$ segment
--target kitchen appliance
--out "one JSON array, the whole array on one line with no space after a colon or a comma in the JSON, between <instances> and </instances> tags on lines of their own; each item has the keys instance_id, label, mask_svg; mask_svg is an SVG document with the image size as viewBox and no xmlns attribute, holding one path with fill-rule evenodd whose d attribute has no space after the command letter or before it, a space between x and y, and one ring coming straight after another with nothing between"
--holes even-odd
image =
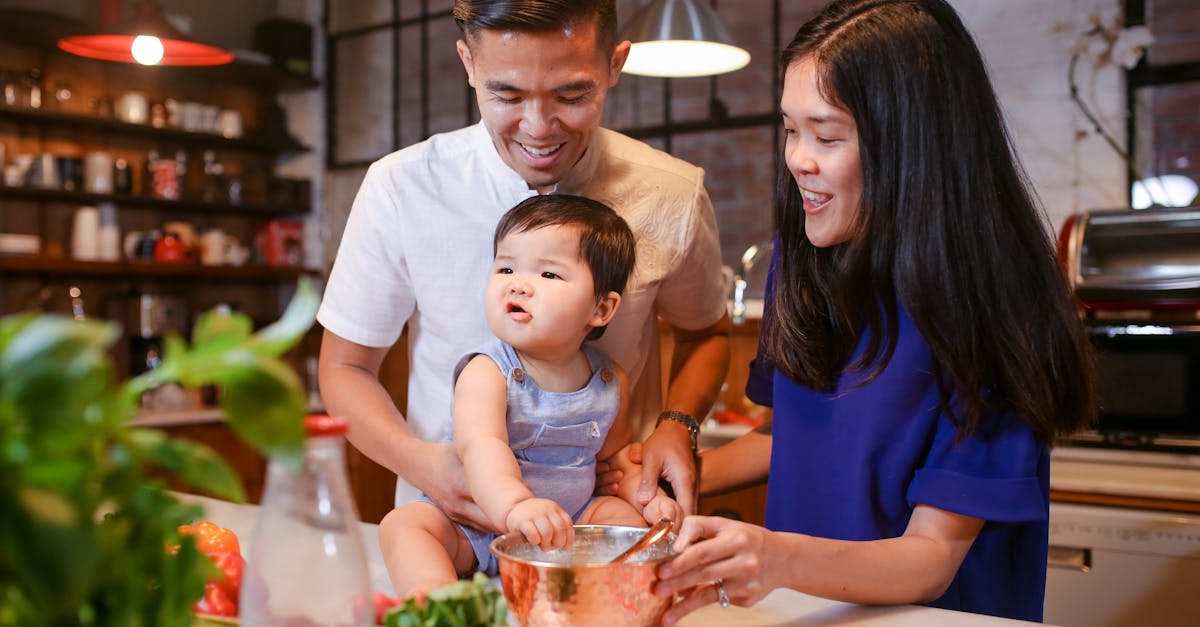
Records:
<instances>
[{"instance_id":1,"label":"kitchen appliance","mask_svg":"<svg viewBox=\"0 0 1200 627\"><path fill-rule=\"evenodd\" d=\"M1097 386L1100 415L1094 429L1071 436L1070 444L1200 453L1200 207L1083 212L1068 219L1060 234L1059 252L1082 307L1087 332L1096 350Z\"/></svg>"},{"instance_id":2,"label":"kitchen appliance","mask_svg":"<svg viewBox=\"0 0 1200 627\"><path fill-rule=\"evenodd\" d=\"M181 296L166 294L140 293L114 298L109 303L109 317L121 321L128 337L130 353L130 375L135 376L158 366L162 361L164 337L169 333L187 334L188 314L186 301Z\"/></svg>"},{"instance_id":3,"label":"kitchen appliance","mask_svg":"<svg viewBox=\"0 0 1200 627\"><path fill-rule=\"evenodd\" d=\"M1159 627L1192 626L1200 619L1200 597L1196 593L1196 582L1200 581L1200 515L1061 503L1052 503L1050 507L1049 551L1044 619L1048 624L1105 627L1128 627L1148 625Z\"/></svg>"}]
</instances>

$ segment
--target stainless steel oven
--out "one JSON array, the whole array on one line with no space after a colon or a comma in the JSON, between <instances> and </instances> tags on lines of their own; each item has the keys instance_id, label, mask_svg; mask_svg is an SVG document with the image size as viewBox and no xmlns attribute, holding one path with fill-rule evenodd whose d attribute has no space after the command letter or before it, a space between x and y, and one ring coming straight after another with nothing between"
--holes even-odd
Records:
<instances>
[{"instance_id":1,"label":"stainless steel oven","mask_svg":"<svg viewBox=\"0 0 1200 627\"><path fill-rule=\"evenodd\" d=\"M1096 350L1097 390L1099 397L1099 419L1095 429L1072 436L1071 444L1200 453L1200 208L1098 211L1078 214L1066 223L1060 238L1060 251L1080 303L1089 336Z\"/></svg>"},{"instance_id":2,"label":"stainless steel oven","mask_svg":"<svg viewBox=\"0 0 1200 627\"><path fill-rule=\"evenodd\" d=\"M1077 436L1078 441L1136 448L1193 448L1200 453L1200 321L1108 320L1091 319L1087 328L1096 351L1097 390L1099 395L1100 417L1095 431Z\"/></svg>"}]
</instances>

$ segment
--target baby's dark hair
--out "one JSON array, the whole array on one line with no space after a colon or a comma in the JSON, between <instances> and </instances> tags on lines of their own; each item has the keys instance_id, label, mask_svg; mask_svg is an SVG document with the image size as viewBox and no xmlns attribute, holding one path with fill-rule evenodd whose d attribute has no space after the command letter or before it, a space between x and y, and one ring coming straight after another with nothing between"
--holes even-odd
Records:
<instances>
[{"instance_id":1,"label":"baby's dark hair","mask_svg":"<svg viewBox=\"0 0 1200 627\"><path fill-rule=\"evenodd\" d=\"M635 242L633 234L625 220L606 204L585 197L565 194L534 195L518 204L502 217L496 227L493 244L493 255L501 239L513 232L524 232L550 226L575 226L580 228L579 256L589 267L593 275L594 289L597 300L610 292L623 293L635 262ZM586 338L593 341L602 335L605 327L598 327Z\"/></svg>"}]
</instances>

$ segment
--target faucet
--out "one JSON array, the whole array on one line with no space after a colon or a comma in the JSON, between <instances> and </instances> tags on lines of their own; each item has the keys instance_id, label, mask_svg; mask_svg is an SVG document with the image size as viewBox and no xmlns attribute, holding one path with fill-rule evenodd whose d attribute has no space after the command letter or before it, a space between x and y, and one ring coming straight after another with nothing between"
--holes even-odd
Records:
<instances>
[{"instance_id":1,"label":"faucet","mask_svg":"<svg viewBox=\"0 0 1200 627\"><path fill-rule=\"evenodd\" d=\"M731 320L733 324L738 325L744 324L746 311L745 298L745 291L748 285L746 278L757 262L761 253L768 251L769 247L765 245L761 246L756 244L748 247L742 255L739 272L734 276L733 285L733 300L731 308Z\"/></svg>"}]
</instances>

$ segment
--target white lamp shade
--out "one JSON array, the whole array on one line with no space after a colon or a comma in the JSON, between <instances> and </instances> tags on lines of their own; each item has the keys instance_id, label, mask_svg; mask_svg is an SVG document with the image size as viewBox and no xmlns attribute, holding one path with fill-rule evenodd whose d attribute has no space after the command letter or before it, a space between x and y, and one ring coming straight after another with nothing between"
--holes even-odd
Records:
<instances>
[{"instance_id":1,"label":"white lamp shade","mask_svg":"<svg viewBox=\"0 0 1200 627\"><path fill-rule=\"evenodd\" d=\"M700 0L652 0L632 17L622 32L622 38L630 40L633 44L623 71L631 74L660 77L690 77L720 74L740 69L749 63L750 54L735 44L728 30L713 11Z\"/></svg>"}]
</instances>

